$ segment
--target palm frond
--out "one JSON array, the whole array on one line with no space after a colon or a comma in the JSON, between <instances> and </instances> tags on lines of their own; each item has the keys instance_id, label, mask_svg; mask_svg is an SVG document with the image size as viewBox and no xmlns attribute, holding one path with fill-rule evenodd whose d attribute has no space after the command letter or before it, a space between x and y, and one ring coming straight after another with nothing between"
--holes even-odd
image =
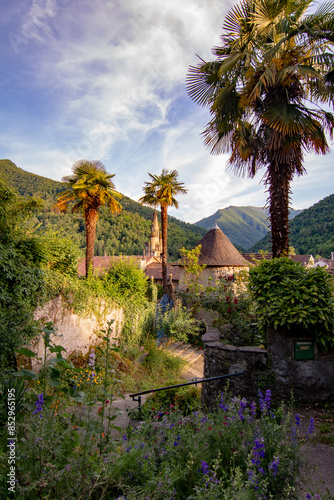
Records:
<instances>
[{"instance_id":1,"label":"palm frond","mask_svg":"<svg viewBox=\"0 0 334 500\"><path fill-rule=\"evenodd\" d=\"M190 66L188 72L186 79L186 86L188 95L198 104L204 106L208 105L211 101L220 83L220 79L218 75L220 66L220 62L217 61L210 63L203 62L196 66Z\"/></svg>"}]
</instances>

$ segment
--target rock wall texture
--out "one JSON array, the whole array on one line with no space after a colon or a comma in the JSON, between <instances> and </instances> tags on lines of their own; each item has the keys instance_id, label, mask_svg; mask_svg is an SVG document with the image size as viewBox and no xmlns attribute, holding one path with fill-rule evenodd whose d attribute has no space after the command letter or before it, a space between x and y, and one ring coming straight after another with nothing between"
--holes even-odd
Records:
<instances>
[{"instance_id":1,"label":"rock wall texture","mask_svg":"<svg viewBox=\"0 0 334 500\"><path fill-rule=\"evenodd\" d=\"M52 339L56 345L62 345L66 350L68 355L74 351L81 351L83 355L87 353L89 346L100 342L101 334L101 329L106 329L107 325L107 321L114 320L113 327L114 327L112 337L118 338L121 334L124 322L124 313L123 309L116 305L105 314L101 314L101 318L96 317L95 315L85 316L78 315L64 306L62 299L59 297L49 302L41 308L36 309L34 319L43 321L43 323L51 321L56 329L56 335ZM34 347L39 357L43 358L44 353L44 349L43 338L36 342Z\"/></svg>"},{"instance_id":2,"label":"rock wall texture","mask_svg":"<svg viewBox=\"0 0 334 500\"><path fill-rule=\"evenodd\" d=\"M295 342L303 339L291 337L291 333L269 329L268 336L267 349L252 346L238 347L227 345L222 343L219 336L220 332L216 329L209 328L207 332L203 337L204 345L204 377L207 378L234 373L238 371L245 371L242 375L228 378L229 390L235 395L252 399L257 397L259 388L263 391L270 389L276 399L289 399L292 390L295 398L301 402L308 403L323 402L334 398L334 352L328 353L321 353L315 343L314 350L314 359L295 359ZM203 384L202 393L202 403L211 408L217 405L217 400L225 389L227 378Z\"/></svg>"}]
</instances>

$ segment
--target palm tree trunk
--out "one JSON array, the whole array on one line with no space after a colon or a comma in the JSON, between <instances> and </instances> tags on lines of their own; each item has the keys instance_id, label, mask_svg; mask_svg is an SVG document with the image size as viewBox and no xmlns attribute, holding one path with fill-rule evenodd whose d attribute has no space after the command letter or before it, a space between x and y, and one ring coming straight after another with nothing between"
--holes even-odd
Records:
<instances>
[{"instance_id":1,"label":"palm tree trunk","mask_svg":"<svg viewBox=\"0 0 334 500\"><path fill-rule=\"evenodd\" d=\"M290 191L291 167L287 165L278 165L270 166L267 180L267 184L269 184L270 206L270 213L272 240L272 251L273 257L287 256L289 249L289 211Z\"/></svg>"},{"instance_id":2,"label":"palm tree trunk","mask_svg":"<svg viewBox=\"0 0 334 500\"><path fill-rule=\"evenodd\" d=\"M86 238L86 278L88 277L90 265L93 265L94 249L95 240L96 232L96 227L98 215L97 209L93 208L86 208L85 211Z\"/></svg>"},{"instance_id":3,"label":"palm tree trunk","mask_svg":"<svg viewBox=\"0 0 334 500\"><path fill-rule=\"evenodd\" d=\"M162 273L163 289L164 295L167 291L167 228L168 222L167 209L167 205L161 205L161 216L162 238Z\"/></svg>"}]
</instances>

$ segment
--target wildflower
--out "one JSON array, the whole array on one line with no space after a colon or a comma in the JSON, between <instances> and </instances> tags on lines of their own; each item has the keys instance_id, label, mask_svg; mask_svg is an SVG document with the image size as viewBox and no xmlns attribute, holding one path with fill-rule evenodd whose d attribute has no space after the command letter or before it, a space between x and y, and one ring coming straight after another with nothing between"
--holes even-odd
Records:
<instances>
[{"instance_id":1,"label":"wildflower","mask_svg":"<svg viewBox=\"0 0 334 500\"><path fill-rule=\"evenodd\" d=\"M89 366L93 368L95 367L95 351L93 348L91 352L89 355L88 366Z\"/></svg>"},{"instance_id":2,"label":"wildflower","mask_svg":"<svg viewBox=\"0 0 334 500\"><path fill-rule=\"evenodd\" d=\"M308 434L312 434L315 428L315 425L314 418L311 417L310 420L309 426L307 432Z\"/></svg>"},{"instance_id":3,"label":"wildflower","mask_svg":"<svg viewBox=\"0 0 334 500\"><path fill-rule=\"evenodd\" d=\"M222 392L221 396L221 400L219 406L222 409L226 411L228 411L228 405L226 404L224 404L224 396Z\"/></svg>"},{"instance_id":4,"label":"wildflower","mask_svg":"<svg viewBox=\"0 0 334 500\"><path fill-rule=\"evenodd\" d=\"M67 464L69 465L65 465L65 469L68 470L70 470L71 466L71 464Z\"/></svg>"},{"instance_id":5,"label":"wildflower","mask_svg":"<svg viewBox=\"0 0 334 500\"><path fill-rule=\"evenodd\" d=\"M245 398L244 398L239 402L240 408L238 411L238 414L241 421L245 420L244 419L244 415L243 413L247 405L247 402Z\"/></svg>"},{"instance_id":6,"label":"wildflower","mask_svg":"<svg viewBox=\"0 0 334 500\"><path fill-rule=\"evenodd\" d=\"M125 443L127 440L128 439L126 433L125 435L123 435L122 439Z\"/></svg>"},{"instance_id":7,"label":"wildflower","mask_svg":"<svg viewBox=\"0 0 334 500\"><path fill-rule=\"evenodd\" d=\"M203 460L201 464L202 470L203 475L209 475L209 468L208 464L204 461Z\"/></svg>"},{"instance_id":8,"label":"wildflower","mask_svg":"<svg viewBox=\"0 0 334 500\"><path fill-rule=\"evenodd\" d=\"M295 417L295 422L297 426L300 426L300 416L297 414Z\"/></svg>"},{"instance_id":9,"label":"wildflower","mask_svg":"<svg viewBox=\"0 0 334 500\"><path fill-rule=\"evenodd\" d=\"M274 477L276 477L277 472L279 463L279 457L275 458L274 459L268 466L270 470L271 470Z\"/></svg>"},{"instance_id":10,"label":"wildflower","mask_svg":"<svg viewBox=\"0 0 334 500\"><path fill-rule=\"evenodd\" d=\"M41 411L42 413L44 403L43 398L43 394L42 392L39 396L38 394L37 400L35 404L36 408L36 410L34 410L33 414L39 414L39 417L42 418Z\"/></svg>"},{"instance_id":11,"label":"wildflower","mask_svg":"<svg viewBox=\"0 0 334 500\"><path fill-rule=\"evenodd\" d=\"M253 455L252 463L257 467L259 471L264 473L263 469L260 467L261 463L261 458L265 458L265 449L263 437L261 437L255 439L254 444L255 445L252 451Z\"/></svg>"},{"instance_id":12,"label":"wildflower","mask_svg":"<svg viewBox=\"0 0 334 500\"><path fill-rule=\"evenodd\" d=\"M253 400L252 403L250 405L250 411L252 419L253 420L256 415L256 404Z\"/></svg>"}]
</instances>

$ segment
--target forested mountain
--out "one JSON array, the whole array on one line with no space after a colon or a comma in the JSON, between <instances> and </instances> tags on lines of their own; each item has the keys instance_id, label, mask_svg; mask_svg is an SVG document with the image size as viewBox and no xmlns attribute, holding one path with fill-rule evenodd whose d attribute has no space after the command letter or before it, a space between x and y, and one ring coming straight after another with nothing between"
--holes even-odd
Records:
<instances>
[{"instance_id":1,"label":"forested mountain","mask_svg":"<svg viewBox=\"0 0 334 500\"><path fill-rule=\"evenodd\" d=\"M32 196L39 197L44 200L44 209L36 215L36 227L39 232L50 229L60 231L65 235L70 236L75 243L83 250L85 246L85 227L84 218L78 214L60 214L52 211L52 205L60 192L67 188L67 184L56 181L24 171L9 160L0 160L0 175L9 187L14 188L21 196ZM124 195L120 201L123 208L122 213L118 215L111 214L106 208L101 208L99 221L97 226L95 255L138 255L143 253L145 242L149 239L151 223L153 216L153 209L143 206ZM195 246L207 231L197 226L183 222L173 217L169 217L168 249L172 259L178 259L178 250L184 246L189 249Z\"/></svg>"},{"instance_id":2,"label":"forested mountain","mask_svg":"<svg viewBox=\"0 0 334 500\"><path fill-rule=\"evenodd\" d=\"M208 230L212 228L216 222L220 228L235 246L246 251L264 237L268 232L270 224L269 219L269 210L264 208L250 206L240 207L231 206L224 209L220 209L214 214L195 223ZM290 219L291 219L301 212L300 210L291 210Z\"/></svg>"},{"instance_id":3,"label":"forested mountain","mask_svg":"<svg viewBox=\"0 0 334 500\"><path fill-rule=\"evenodd\" d=\"M290 222L290 245L293 246L297 254L312 254L313 256L320 255L325 258L329 258L331 253L334 252L334 195L330 195L309 208L304 210ZM266 250L270 250L270 233L265 238L256 243L249 251L256 252L261 249Z\"/></svg>"}]
</instances>

